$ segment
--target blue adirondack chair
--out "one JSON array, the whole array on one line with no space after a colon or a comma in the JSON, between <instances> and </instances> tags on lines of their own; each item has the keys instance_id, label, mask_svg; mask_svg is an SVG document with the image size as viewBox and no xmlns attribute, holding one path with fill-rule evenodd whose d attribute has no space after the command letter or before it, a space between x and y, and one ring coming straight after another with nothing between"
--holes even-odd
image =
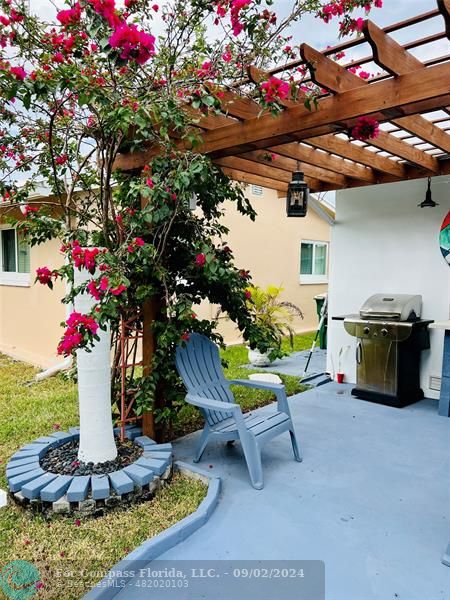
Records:
<instances>
[{"instance_id":1,"label":"blue adirondack chair","mask_svg":"<svg viewBox=\"0 0 450 600\"><path fill-rule=\"evenodd\" d=\"M263 489L263 477L261 459L261 447L263 443L285 432L289 431L295 460L301 462L302 458L297 441L288 404L284 385L247 380L225 380L217 346L203 335L192 333L185 344L177 348L176 355L177 370L187 389L186 402L199 407L205 419L205 425L199 440L195 462L199 462L209 439L213 438L231 443L235 440L240 440L248 468L252 485L257 489ZM238 385L269 390L275 393L278 402L277 411L270 414L243 414L240 407L234 400L230 385Z\"/></svg>"}]
</instances>

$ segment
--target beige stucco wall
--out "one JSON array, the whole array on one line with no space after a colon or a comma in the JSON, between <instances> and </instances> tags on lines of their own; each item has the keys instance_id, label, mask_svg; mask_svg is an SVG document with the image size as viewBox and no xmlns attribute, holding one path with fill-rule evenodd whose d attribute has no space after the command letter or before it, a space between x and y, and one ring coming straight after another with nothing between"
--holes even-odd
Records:
<instances>
[{"instance_id":1,"label":"beige stucco wall","mask_svg":"<svg viewBox=\"0 0 450 600\"><path fill-rule=\"evenodd\" d=\"M317 323L315 303L313 299L316 294L326 291L327 285L300 285L299 280L299 264L300 244L302 240L330 241L330 226L310 208L307 218L286 218L284 200L278 198L276 192L265 189L262 196L253 196L249 185L246 192L258 214L255 223L239 214L231 203L227 208L224 222L230 229L228 243L233 250L237 266L251 270L254 283L260 286L281 285L285 288L283 298L300 306L306 316L303 321L297 320L294 327L298 331L306 331L314 329ZM42 266L53 268L59 265L62 259L59 249L59 242L55 240L31 249L30 287L19 287L0 285L0 351L17 358L44 368L58 363L62 359L56 355L57 344L62 334L60 323L65 319L66 307L61 302L65 287L57 281L52 292L47 286L33 283L36 268ZM220 321L220 329L228 343L236 343L241 339L233 323L223 317ZM212 318L217 308L205 304L197 310L200 318Z\"/></svg>"},{"instance_id":2,"label":"beige stucco wall","mask_svg":"<svg viewBox=\"0 0 450 600\"><path fill-rule=\"evenodd\" d=\"M56 355L56 348L62 333L59 323L65 319L65 305L61 304L61 299L64 295L64 285L60 282L56 281L53 291L38 283L34 285L35 269L41 266L56 267L62 262L59 250L60 243L55 240L31 249L30 260L30 287L18 287L6 285L0 285L0 351L8 354L13 357L45 368L63 360Z\"/></svg>"},{"instance_id":3,"label":"beige stucco wall","mask_svg":"<svg viewBox=\"0 0 450 600\"><path fill-rule=\"evenodd\" d=\"M300 245L302 240L323 241L330 242L330 226L310 208L306 218L286 218L285 200L278 197L276 191L264 189L262 196L252 195L252 186L246 186L246 193L258 215L254 223L240 214L231 203L226 208L224 222L230 230L227 240L234 254L236 265L240 268L249 269L252 275L252 283L262 287L271 284L284 287L282 299L292 302L301 308L305 316L304 320L296 319L294 326L297 331L310 331L317 327L316 305L313 296L327 291L327 285L316 285L300 284L299 277ZM238 343L241 339L233 323L226 319L221 319L219 330L224 336L227 343ZM204 303L197 312L200 317L209 318L215 314L216 308Z\"/></svg>"}]
</instances>

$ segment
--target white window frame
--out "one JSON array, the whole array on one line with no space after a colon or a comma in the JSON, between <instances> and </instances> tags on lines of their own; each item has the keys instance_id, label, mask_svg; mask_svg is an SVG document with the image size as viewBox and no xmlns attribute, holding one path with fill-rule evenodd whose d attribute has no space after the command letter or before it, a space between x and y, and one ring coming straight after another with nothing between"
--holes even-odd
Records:
<instances>
[{"instance_id":1,"label":"white window frame","mask_svg":"<svg viewBox=\"0 0 450 600\"><path fill-rule=\"evenodd\" d=\"M0 286L29 287L31 284L31 277L30 273L8 272L3 271L3 244L0 238ZM0 232L7 230L15 230L15 228L8 225L0 225ZM18 265L18 254L17 231L16 234L16 269Z\"/></svg>"},{"instance_id":2,"label":"white window frame","mask_svg":"<svg viewBox=\"0 0 450 600\"><path fill-rule=\"evenodd\" d=\"M329 257L329 241L313 240L308 240L304 239L300 241L299 264L299 281L301 285L328 284ZM315 253L317 245L326 245L326 271L325 275L307 274L301 274L301 260L302 244L312 244L313 246L312 264L314 267L315 261Z\"/></svg>"}]
</instances>

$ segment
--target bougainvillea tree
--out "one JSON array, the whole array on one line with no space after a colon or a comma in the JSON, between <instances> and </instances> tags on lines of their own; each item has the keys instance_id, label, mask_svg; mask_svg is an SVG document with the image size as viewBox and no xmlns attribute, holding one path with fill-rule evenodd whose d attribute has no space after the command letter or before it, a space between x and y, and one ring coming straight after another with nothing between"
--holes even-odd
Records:
<instances>
[{"instance_id":1,"label":"bougainvillea tree","mask_svg":"<svg viewBox=\"0 0 450 600\"><path fill-rule=\"evenodd\" d=\"M297 0L278 2L271 0L168 0L160 4L141 0L69 0L56 9L51 23L29 12L27 2L0 0L0 198L21 208L24 218L18 225L34 245L56 237L61 240L62 266L42 265L35 276L38 282L51 287L57 277L69 282L66 304L84 289L96 302L90 314L71 313L57 351L66 356L95 344L99 328L116 327L121 316L152 300L157 307L152 327L157 342L150 370L137 384L137 410L152 409L158 390L163 390L164 402L158 406L158 420L170 420L182 394L171 360L175 347L195 329L213 337L214 323L196 319L195 306L205 299L217 304L234 320L250 345L264 351L273 346L273 340L256 326L246 305L250 273L235 266L231 249L226 244L227 231L220 220L225 202L234 202L241 214L253 220L255 215L241 188L229 180L208 158L194 151L199 139L198 119L219 109L224 90L243 78L250 63L263 67L297 58L299 49L290 42L289 27L308 12L323 20L340 19L342 33L358 30L360 21L350 13L382 5L380 0ZM301 68L284 80L274 77L244 91L260 102L264 110L278 111L278 101L301 90L314 95L316 88L303 86L304 72ZM151 146L160 148L151 163L140 172L122 173L113 169L117 154ZM27 199L36 182L49 186L53 201L34 203ZM81 288L73 285L75 269L86 269L93 277ZM173 140L188 139L192 150L178 151ZM276 10L282 4L284 18L279 20ZM198 210L191 210L194 199Z\"/></svg>"}]
</instances>

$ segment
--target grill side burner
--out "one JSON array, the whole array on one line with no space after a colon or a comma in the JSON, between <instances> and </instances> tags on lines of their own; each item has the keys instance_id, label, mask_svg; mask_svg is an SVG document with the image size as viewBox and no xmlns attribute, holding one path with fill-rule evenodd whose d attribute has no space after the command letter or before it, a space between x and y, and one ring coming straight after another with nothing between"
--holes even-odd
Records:
<instances>
[{"instance_id":1,"label":"grill side burner","mask_svg":"<svg viewBox=\"0 0 450 600\"><path fill-rule=\"evenodd\" d=\"M433 321L420 319L421 307L421 296L378 294L368 299L362 308L359 315L352 315L344 318L344 327L349 334L357 338L356 354L357 370L357 386L352 390L352 394L359 398L399 408L409 405L423 398L423 392L420 387L420 364L421 352L430 348L428 325ZM372 318L366 318L369 313ZM387 309L383 315L383 308Z\"/></svg>"}]
</instances>

